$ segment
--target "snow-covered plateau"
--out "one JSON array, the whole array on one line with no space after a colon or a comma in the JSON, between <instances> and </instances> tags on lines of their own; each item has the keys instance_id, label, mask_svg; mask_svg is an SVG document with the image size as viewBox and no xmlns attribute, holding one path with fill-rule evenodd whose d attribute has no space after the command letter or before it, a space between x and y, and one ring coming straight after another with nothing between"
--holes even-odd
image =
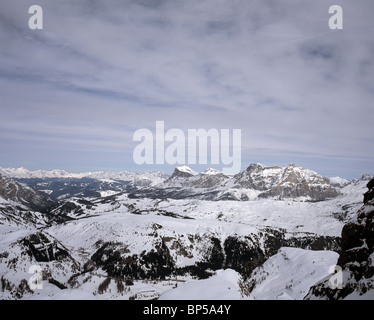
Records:
<instances>
[{"instance_id":1,"label":"snow-covered plateau","mask_svg":"<svg viewBox=\"0 0 374 320\"><path fill-rule=\"evenodd\" d=\"M237 176L231 177L211 168L200 174L185 166L177 168L171 176L160 173L110 173L70 174L60 170L31 172L24 169L0 169L0 299L122 299L126 300L177 299L303 299L314 284L329 276L329 268L338 262L343 226L357 216L370 175L350 181L334 178L334 185L314 172L292 165L285 168L274 167L269 168L256 163ZM291 188L300 188L297 193Z\"/></svg>"}]
</instances>

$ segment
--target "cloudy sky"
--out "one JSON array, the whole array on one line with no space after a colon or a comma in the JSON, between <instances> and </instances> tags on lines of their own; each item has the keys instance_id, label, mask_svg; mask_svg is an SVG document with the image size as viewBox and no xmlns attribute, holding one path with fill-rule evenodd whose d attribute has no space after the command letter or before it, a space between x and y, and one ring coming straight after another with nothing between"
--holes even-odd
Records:
<instances>
[{"instance_id":1,"label":"cloudy sky","mask_svg":"<svg viewBox=\"0 0 374 320\"><path fill-rule=\"evenodd\" d=\"M31 30L28 25L30 15L27 10L35 2L20 0L0 0L0 167L25 167L29 169L64 169L73 172L95 170L160 170L170 172L174 168L166 165L136 165L133 160L133 133L140 128L148 128L154 132L156 120L164 120L166 128L193 129L242 129L242 170L253 162L284 166L291 162L316 171L326 176L358 177L365 173L374 174L374 142L373 133L374 107L374 42L372 16L374 5L372 0L343 1L339 0L329 3L324 0L119 0L104 1L40 0L36 3L43 8L43 30ZM343 30L329 30L329 7L332 3L343 7Z\"/></svg>"}]
</instances>

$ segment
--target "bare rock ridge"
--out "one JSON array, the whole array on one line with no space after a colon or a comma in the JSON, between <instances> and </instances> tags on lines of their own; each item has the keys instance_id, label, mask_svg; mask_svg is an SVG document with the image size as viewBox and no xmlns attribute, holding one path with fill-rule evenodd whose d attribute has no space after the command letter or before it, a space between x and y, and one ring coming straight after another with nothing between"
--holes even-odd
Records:
<instances>
[{"instance_id":1,"label":"bare rock ridge","mask_svg":"<svg viewBox=\"0 0 374 320\"><path fill-rule=\"evenodd\" d=\"M342 268L342 284L340 288L332 288L329 285L329 279L325 279L313 286L305 299L335 299L354 298L367 295L373 297L374 295L374 200L374 178L367 184L368 191L364 195L364 204L359 210L356 217L353 221L349 222L343 227L341 237L341 250L337 265Z\"/></svg>"}]
</instances>

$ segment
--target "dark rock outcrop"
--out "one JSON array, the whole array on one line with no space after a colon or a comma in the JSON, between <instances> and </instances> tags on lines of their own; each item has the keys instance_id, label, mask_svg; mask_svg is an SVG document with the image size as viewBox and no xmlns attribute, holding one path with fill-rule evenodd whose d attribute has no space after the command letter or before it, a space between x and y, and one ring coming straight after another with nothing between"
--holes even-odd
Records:
<instances>
[{"instance_id":1,"label":"dark rock outcrop","mask_svg":"<svg viewBox=\"0 0 374 320\"><path fill-rule=\"evenodd\" d=\"M342 238L340 255L337 264L342 270L341 276L342 282L340 288L329 285L330 276L312 287L305 299L343 299L353 293L358 297L363 295L370 290L374 290L374 218L374 178L367 184L368 190L364 195L364 204L359 210L355 219L344 226L342 230Z\"/></svg>"},{"instance_id":2,"label":"dark rock outcrop","mask_svg":"<svg viewBox=\"0 0 374 320\"><path fill-rule=\"evenodd\" d=\"M37 232L39 233L32 234L20 240L19 242L24 248L26 253L37 262L46 262L67 260L72 261L77 268L77 265L66 248L60 243L56 240L52 238L41 232Z\"/></svg>"}]
</instances>

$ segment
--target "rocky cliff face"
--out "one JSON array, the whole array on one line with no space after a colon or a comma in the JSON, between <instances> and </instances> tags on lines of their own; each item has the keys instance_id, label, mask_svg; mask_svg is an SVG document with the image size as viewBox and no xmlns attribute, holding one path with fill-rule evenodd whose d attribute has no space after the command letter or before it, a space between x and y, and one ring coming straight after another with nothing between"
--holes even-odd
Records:
<instances>
[{"instance_id":1,"label":"rocky cliff face","mask_svg":"<svg viewBox=\"0 0 374 320\"><path fill-rule=\"evenodd\" d=\"M261 164L256 163L250 165L246 170L234 176L234 184L239 187L257 190L262 191L266 191L270 189L274 185L279 182L282 174L283 169L280 167L274 166L276 167L266 167Z\"/></svg>"},{"instance_id":2,"label":"rocky cliff face","mask_svg":"<svg viewBox=\"0 0 374 320\"><path fill-rule=\"evenodd\" d=\"M354 274L356 280L360 280L363 276L366 278L372 278L374 274L374 265L372 259L374 256L370 257L374 251L374 223L373 219L374 215L374 179L367 184L369 191L364 194L364 206L359 210L356 221L348 223L345 225L342 231L342 250L337 264L346 267Z\"/></svg>"},{"instance_id":3,"label":"rocky cliff face","mask_svg":"<svg viewBox=\"0 0 374 320\"><path fill-rule=\"evenodd\" d=\"M341 283L339 287L335 286L331 286L331 278L324 280L312 287L306 299L334 299L355 298L361 296L374 296L374 178L367 184L368 190L364 195L364 204L357 214L356 218L344 226L342 231L341 250L337 264L341 269L340 277Z\"/></svg>"},{"instance_id":4,"label":"rocky cliff face","mask_svg":"<svg viewBox=\"0 0 374 320\"><path fill-rule=\"evenodd\" d=\"M291 164L283 170L279 179L273 184L269 190L259 195L259 197L265 197L278 196L281 198L287 198L308 197L314 200L324 200L328 198L332 198L338 195L338 193L331 183L329 179L321 176L314 172L313 171L304 169L293 164Z\"/></svg>"},{"instance_id":5,"label":"rocky cliff face","mask_svg":"<svg viewBox=\"0 0 374 320\"><path fill-rule=\"evenodd\" d=\"M212 193L213 189L225 192L225 199L238 199L238 196L230 197L230 193L238 193L235 190L245 189L258 191L258 198L269 198L271 197L279 199L292 198L303 198L315 201L324 200L338 196L338 192L328 178L323 177L316 172L291 164L284 168L278 167L267 167L261 164L256 163L251 165L244 171L232 177L230 177L217 170L209 169L199 174L186 166L182 167L176 168L173 174L162 186L169 188L206 189L210 192L204 195L207 200L222 200L222 193ZM245 197L239 197L239 199L245 200ZM190 197L192 192L188 192ZM173 197L172 193L169 197Z\"/></svg>"}]
</instances>

